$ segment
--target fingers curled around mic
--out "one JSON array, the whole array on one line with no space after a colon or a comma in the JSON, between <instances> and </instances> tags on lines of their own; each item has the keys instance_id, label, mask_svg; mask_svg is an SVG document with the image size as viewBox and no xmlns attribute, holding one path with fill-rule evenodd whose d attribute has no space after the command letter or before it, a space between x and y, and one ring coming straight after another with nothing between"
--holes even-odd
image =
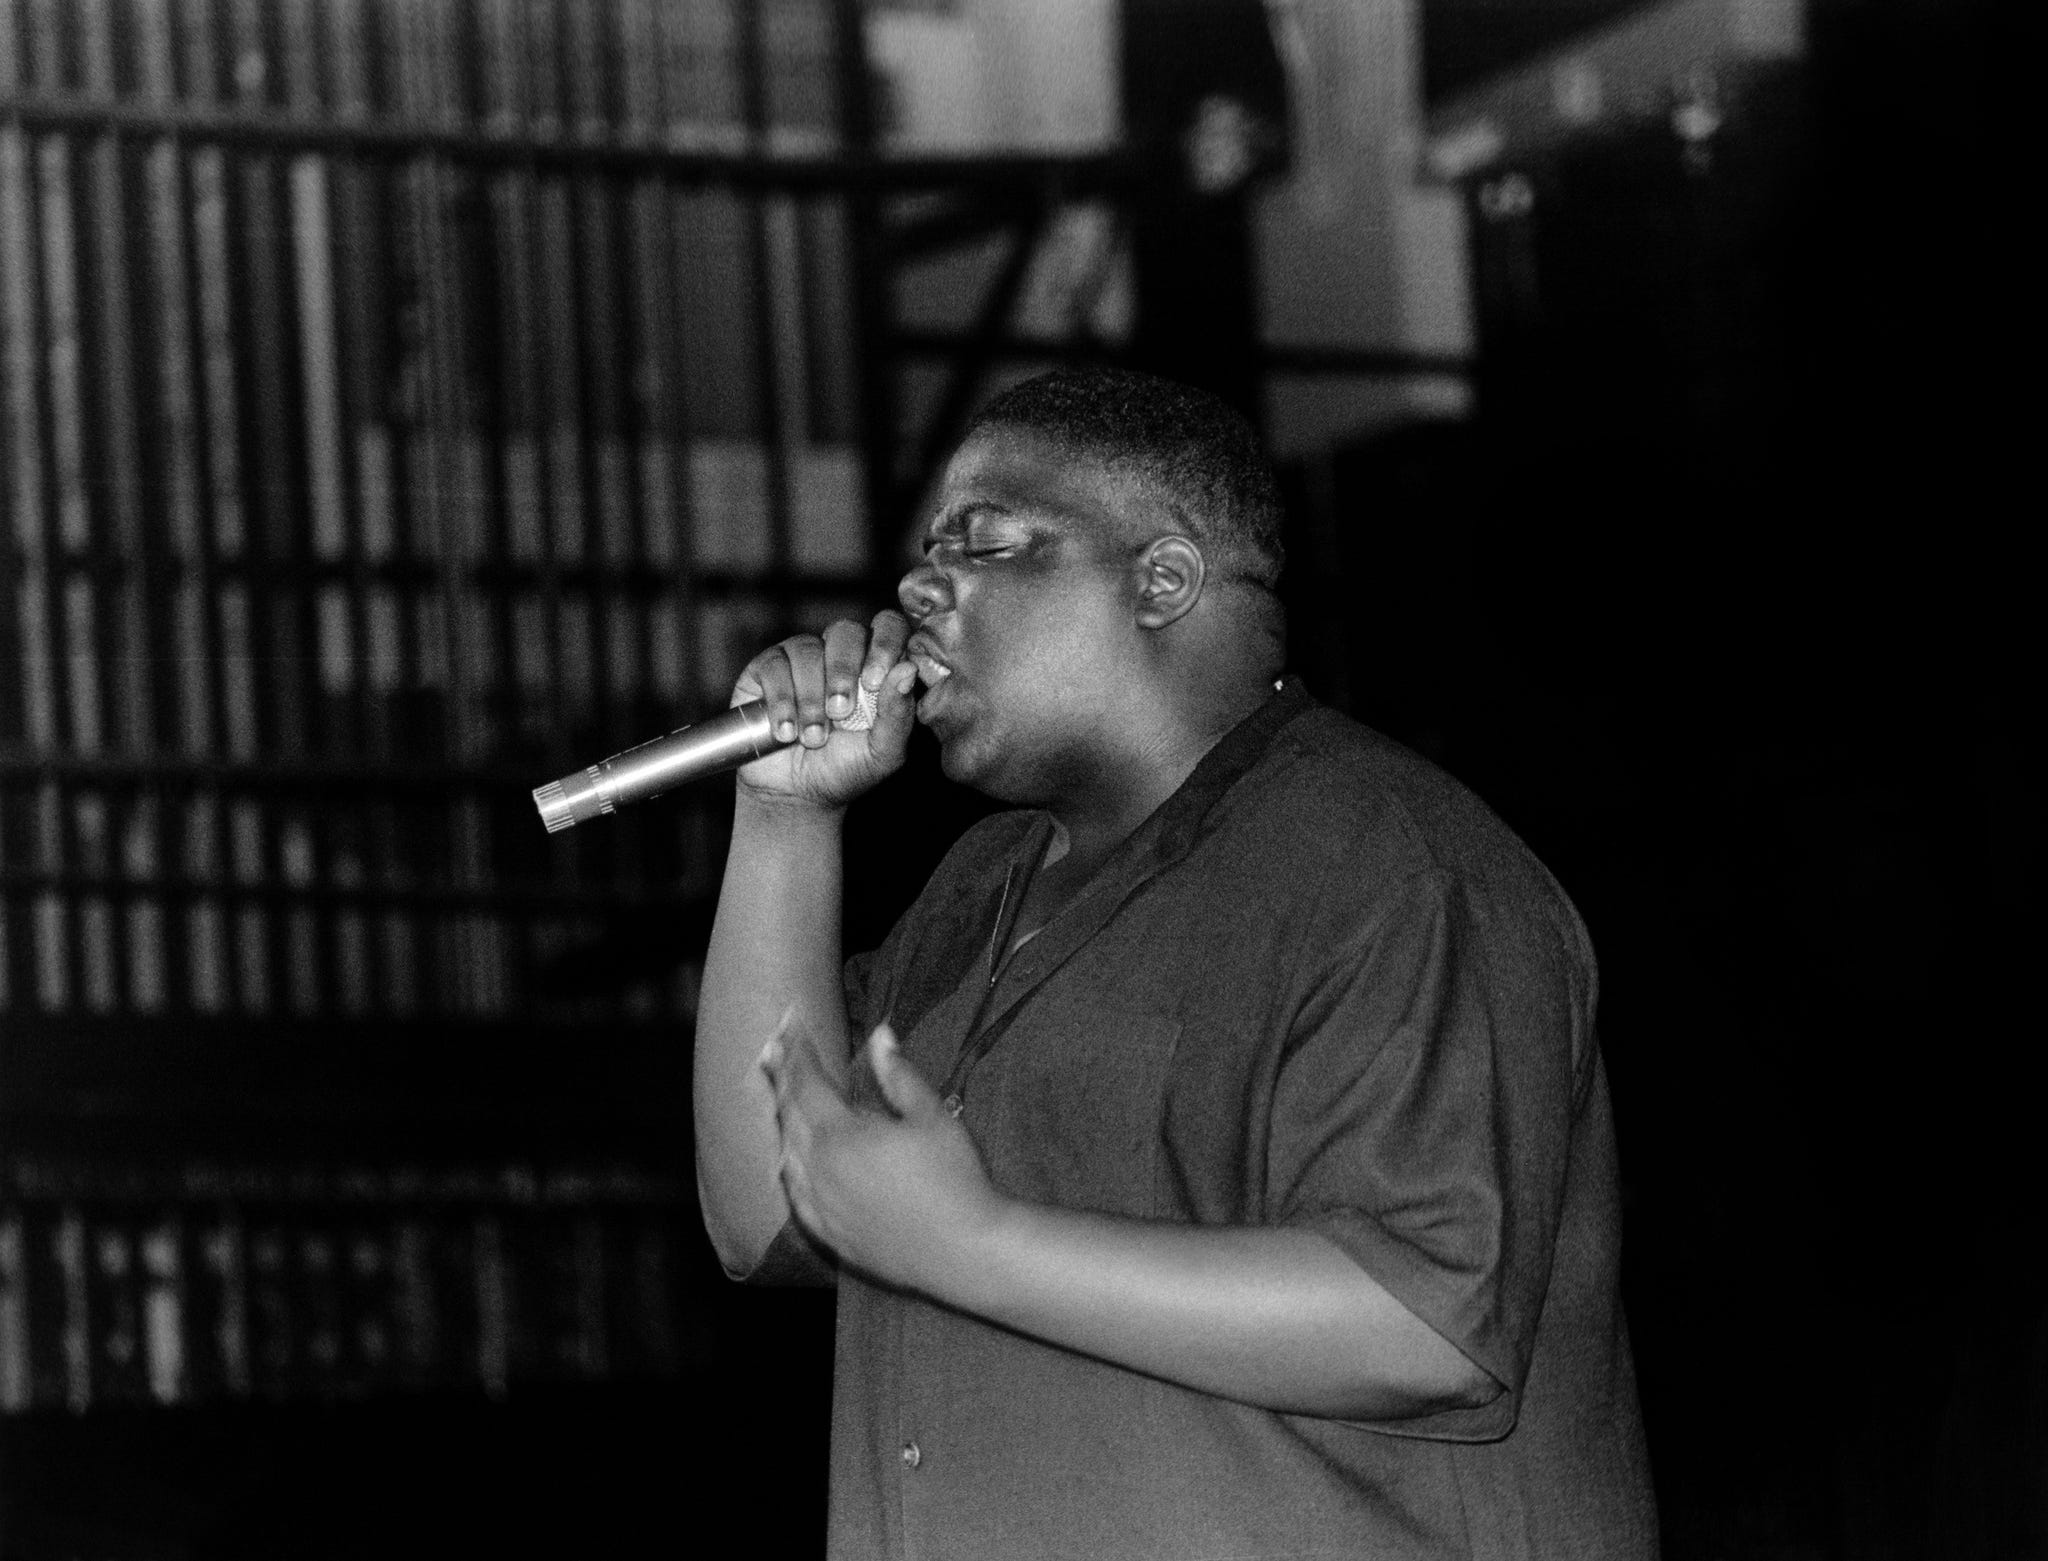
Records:
<instances>
[{"instance_id":1,"label":"fingers curled around mic","mask_svg":"<svg viewBox=\"0 0 2048 1561\"><path fill-rule=\"evenodd\" d=\"M902 767L915 721L915 666L901 655L909 631L900 614L880 613L869 626L843 619L821 633L792 636L764 650L751 661L734 684L733 703L761 702L777 748L743 766L739 776L742 795L756 802L842 806Z\"/></svg>"},{"instance_id":2,"label":"fingers curled around mic","mask_svg":"<svg viewBox=\"0 0 2048 1561\"><path fill-rule=\"evenodd\" d=\"M867 626L843 620L828 626L823 635L824 655L823 668L826 713L834 723L848 721L859 708L859 693L870 637Z\"/></svg>"},{"instance_id":3,"label":"fingers curled around mic","mask_svg":"<svg viewBox=\"0 0 2048 1561\"><path fill-rule=\"evenodd\" d=\"M825 690L826 645L822 637L807 634L789 637L756 658L748 670L759 684L777 742L796 742L807 748L820 748L830 739Z\"/></svg>"},{"instance_id":4,"label":"fingers curled around mic","mask_svg":"<svg viewBox=\"0 0 2048 1561\"><path fill-rule=\"evenodd\" d=\"M915 679L914 669L905 659L905 650L913 629L905 615L894 609L886 609L875 614L870 624L866 652L859 671L859 680L862 686L879 695L892 671L898 673L899 692L906 692Z\"/></svg>"},{"instance_id":5,"label":"fingers curled around mic","mask_svg":"<svg viewBox=\"0 0 2048 1561\"><path fill-rule=\"evenodd\" d=\"M843 726L866 704L872 711L885 689L901 697L915 684L915 666L903 657L910 629L900 613L884 611L869 626L843 619L828 626L821 634L792 635L763 651L750 662L735 686L733 703L758 700L765 704L777 741L817 748L829 741L832 726Z\"/></svg>"}]
</instances>

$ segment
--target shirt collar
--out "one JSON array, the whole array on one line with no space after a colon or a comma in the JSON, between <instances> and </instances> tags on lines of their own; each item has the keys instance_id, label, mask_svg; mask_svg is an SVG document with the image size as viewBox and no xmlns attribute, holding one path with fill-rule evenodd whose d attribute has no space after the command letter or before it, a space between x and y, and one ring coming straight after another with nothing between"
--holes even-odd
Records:
<instances>
[{"instance_id":1,"label":"shirt collar","mask_svg":"<svg viewBox=\"0 0 2048 1561\"><path fill-rule=\"evenodd\" d=\"M1156 869L1178 858L1192 846L1212 806L1263 756L1284 727L1318 705L1297 676L1290 674L1276 681L1274 690L1259 706L1226 733L1208 751L1175 793L1133 834L1121 856L1132 847Z\"/></svg>"},{"instance_id":2,"label":"shirt collar","mask_svg":"<svg viewBox=\"0 0 2048 1561\"><path fill-rule=\"evenodd\" d=\"M1319 705L1297 678L1291 675L1278 680L1273 693L1213 745L1178 789L1113 852L1074 901L1009 962L1042 975L1146 882L1184 856L1199 837L1208 814L1216 802L1260 760L1285 726ZM1008 897L1020 897L1053 838L1051 815L1040 814L1019 842L1008 871L1014 876ZM998 939L1007 939L1007 926L998 929Z\"/></svg>"},{"instance_id":3,"label":"shirt collar","mask_svg":"<svg viewBox=\"0 0 2048 1561\"><path fill-rule=\"evenodd\" d=\"M1296 678L1283 678L1269 697L1214 744L1179 788L1113 853L1082 892L1025 945L997 965L992 956L1008 942L1014 909L1051 838L1051 816L1039 813L1009 857L1001 901L995 910L991 965L969 1022L970 1035L952 1065L945 1089L957 1094L982 1057L998 1042L1030 994L1081 947L1129 900L1191 848L1213 804L1266 753L1283 727L1317 705ZM969 962L970 980L979 983L980 962Z\"/></svg>"}]
</instances>

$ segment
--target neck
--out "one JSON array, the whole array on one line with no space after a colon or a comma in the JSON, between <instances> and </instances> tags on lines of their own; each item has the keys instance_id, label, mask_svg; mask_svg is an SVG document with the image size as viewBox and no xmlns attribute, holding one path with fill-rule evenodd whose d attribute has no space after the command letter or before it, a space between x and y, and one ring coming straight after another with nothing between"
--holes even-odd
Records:
<instances>
[{"instance_id":1,"label":"neck","mask_svg":"<svg viewBox=\"0 0 2048 1561\"><path fill-rule=\"evenodd\" d=\"M1062 860L1062 875L1079 879L1089 876L1177 790L1200 756L1176 773L1162 771L1142 790L1132 787L1105 788L1105 793L1063 797L1048 808L1056 828L1055 854Z\"/></svg>"},{"instance_id":2,"label":"neck","mask_svg":"<svg viewBox=\"0 0 2048 1561\"><path fill-rule=\"evenodd\" d=\"M1130 706L1129 723L1112 757L1087 776L1074 776L1045 805L1064 839L1070 873L1090 874L1176 792L1217 742L1273 693L1271 676L1247 671L1220 677L1213 668L1203 679L1166 679L1152 684L1145 699Z\"/></svg>"}]
</instances>

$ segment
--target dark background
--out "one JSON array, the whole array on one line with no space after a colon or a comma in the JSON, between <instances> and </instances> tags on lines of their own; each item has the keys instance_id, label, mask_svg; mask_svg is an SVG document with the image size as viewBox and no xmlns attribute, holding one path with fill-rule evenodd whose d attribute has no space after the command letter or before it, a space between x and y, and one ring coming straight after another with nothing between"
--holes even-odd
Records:
<instances>
[{"instance_id":1,"label":"dark background","mask_svg":"<svg viewBox=\"0 0 2048 1561\"><path fill-rule=\"evenodd\" d=\"M2048 1332L2032 1008L2042 850L2035 588L2023 560L2037 436L2040 287L2023 199L2039 149L2021 106L2041 52L2040 17L1986 6L1820 4L1810 9L1808 62L1742 97L1705 173L1647 137L1587 140L1532 170L1534 214L1508 234L1480 225L1483 416L1474 427L1416 430L1351 451L1339 478L1356 518L1297 591L1297 623L1346 622L1345 690L1358 713L1433 754L1492 801L1554 867L1586 913L1602 958L1602 1038L1612 1074L1627 1196L1627 1287L1669 1556L2023 1556L2048 1544ZM1430 54L1433 84L1487 46L1469 35ZM1484 22L1503 8L1447 4L1429 15Z\"/></svg>"}]
</instances>

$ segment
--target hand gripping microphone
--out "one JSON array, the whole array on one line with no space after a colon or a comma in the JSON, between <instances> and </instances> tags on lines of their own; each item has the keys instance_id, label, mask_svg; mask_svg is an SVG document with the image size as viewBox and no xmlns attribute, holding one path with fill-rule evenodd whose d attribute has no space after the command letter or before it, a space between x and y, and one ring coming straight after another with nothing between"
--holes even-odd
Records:
<instances>
[{"instance_id":1,"label":"hand gripping microphone","mask_svg":"<svg viewBox=\"0 0 2048 1561\"><path fill-rule=\"evenodd\" d=\"M549 834L613 812L620 806L650 798L684 783L730 770L794 744L775 738L765 703L753 700L534 789L532 796ZM859 731L873 727L878 701L878 693L856 683L856 709L845 718L831 723L840 730Z\"/></svg>"}]
</instances>

